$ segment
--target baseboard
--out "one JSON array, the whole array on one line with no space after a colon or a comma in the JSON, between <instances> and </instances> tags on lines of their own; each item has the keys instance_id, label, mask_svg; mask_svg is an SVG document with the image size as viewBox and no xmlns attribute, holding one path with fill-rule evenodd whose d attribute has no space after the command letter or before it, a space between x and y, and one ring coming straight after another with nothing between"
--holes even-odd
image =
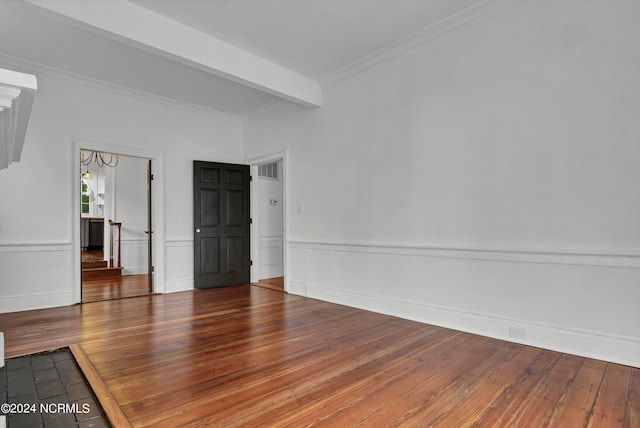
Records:
<instances>
[{"instance_id":1,"label":"baseboard","mask_svg":"<svg viewBox=\"0 0 640 428\"><path fill-rule=\"evenodd\" d=\"M2 296L0 300L0 313L5 313L29 310L40 309L63 306L67 306L73 304L73 296L71 291L66 292L61 292L39 293L24 295Z\"/></svg>"},{"instance_id":2,"label":"baseboard","mask_svg":"<svg viewBox=\"0 0 640 428\"><path fill-rule=\"evenodd\" d=\"M184 278L186 279L181 279L167 280L164 292L168 293L193 290L194 288L194 282L193 278Z\"/></svg>"},{"instance_id":3,"label":"baseboard","mask_svg":"<svg viewBox=\"0 0 640 428\"><path fill-rule=\"evenodd\" d=\"M286 290L290 293L419 322L541 348L640 368L640 341L631 338L606 335L583 331L568 329L556 326L535 324L524 320L495 317L489 314L471 313L448 308L395 299L364 293L347 291L290 281Z\"/></svg>"},{"instance_id":4,"label":"baseboard","mask_svg":"<svg viewBox=\"0 0 640 428\"><path fill-rule=\"evenodd\" d=\"M285 279L285 290L289 293L305 297L310 297L308 294L308 286L302 283Z\"/></svg>"},{"instance_id":5,"label":"baseboard","mask_svg":"<svg viewBox=\"0 0 640 428\"><path fill-rule=\"evenodd\" d=\"M122 275L136 275L147 274L148 272L148 266L144 265L146 266L126 266L123 268Z\"/></svg>"}]
</instances>

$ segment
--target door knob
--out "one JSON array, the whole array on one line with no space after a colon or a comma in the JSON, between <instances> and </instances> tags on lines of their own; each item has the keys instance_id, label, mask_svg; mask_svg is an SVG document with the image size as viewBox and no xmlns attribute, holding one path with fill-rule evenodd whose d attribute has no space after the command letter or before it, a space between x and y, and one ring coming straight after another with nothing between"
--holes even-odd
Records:
<instances>
[{"instance_id":1,"label":"door knob","mask_svg":"<svg viewBox=\"0 0 640 428\"><path fill-rule=\"evenodd\" d=\"M200 233L200 228L196 228L195 232L198 233Z\"/></svg>"}]
</instances>

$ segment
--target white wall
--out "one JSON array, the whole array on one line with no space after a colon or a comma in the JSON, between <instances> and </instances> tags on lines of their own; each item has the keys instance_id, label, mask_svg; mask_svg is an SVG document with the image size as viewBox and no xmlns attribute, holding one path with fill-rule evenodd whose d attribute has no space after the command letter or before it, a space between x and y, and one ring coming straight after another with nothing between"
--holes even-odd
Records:
<instances>
[{"instance_id":1,"label":"white wall","mask_svg":"<svg viewBox=\"0 0 640 428\"><path fill-rule=\"evenodd\" d=\"M258 195L259 235L258 241L259 261L259 279L279 277L284 276L283 261L283 193L282 170L282 161L277 161L278 175L278 179L257 178ZM276 204L271 203L275 200Z\"/></svg>"},{"instance_id":2,"label":"white wall","mask_svg":"<svg viewBox=\"0 0 640 428\"><path fill-rule=\"evenodd\" d=\"M145 274L148 270L148 237L144 230L148 230L147 221L147 159L121 155L118 166L115 170L115 217L114 221L122 223L121 230L121 242L123 275L138 274ZM105 219L106 225L109 219Z\"/></svg>"},{"instance_id":3,"label":"white wall","mask_svg":"<svg viewBox=\"0 0 640 428\"><path fill-rule=\"evenodd\" d=\"M73 204L73 195L77 190L73 183L75 178L73 140L94 141L164 154L164 205L165 241L158 244L164 247L165 260L157 262L157 269L163 269L164 284L158 284L160 292L189 289L193 287L192 196L192 163L193 159L239 163L244 160L241 143L242 134L241 123L236 118L133 94L99 84L84 82L43 68L31 69L24 67L18 70L38 75L38 90L33 108L21 161L0 172L0 192L3 202L0 206L0 312L71 304L73 300L73 220L80 209ZM19 69L5 63L4 68Z\"/></svg>"},{"instance_id":4,"label":"white wall","mask_svg":"<svg viewBox=\"0 0 640 428\"><path fill-rule=\"evenodd\" d=\"M250 158L288 149L289 253L287 288L291 292L547 348L640 366L640 167L640 86L636 80L640 72L640 29L634 19L640 12L639 3L565 0L536 2L514 1L494 13L445 33L362 72L325 85L322 109L308 110L284 103L245 119L245 153Z\"/></svg>"}]
</instances>

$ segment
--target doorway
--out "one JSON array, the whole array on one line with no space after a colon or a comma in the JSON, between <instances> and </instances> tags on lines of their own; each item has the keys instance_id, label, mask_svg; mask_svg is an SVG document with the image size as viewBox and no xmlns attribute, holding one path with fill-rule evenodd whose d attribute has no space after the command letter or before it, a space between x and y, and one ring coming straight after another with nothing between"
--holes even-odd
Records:
<instances>
[{"instance_id":1,"label":"doorway","mask_svg":"<svg viewBox=\"0 0 640 428\"><path fill-rule=\"evenodd\" d=\"M80 149L80 213L79 230L80 286L81 303L145 295L153 292L153 267L152 178L152 159L86 149Z\"/></svg>"},{"instance_id":2,"label":"doorway","mask_svg":"<svg viewBox=\"0 0 640 428\"><path fill-rule=\"evenodd\" d=\"M193 161L194 232L194 288L207 288L250 283L251 265L251 249L250 186L250 169L248 165L244 165L199 161Z\"/></svg>"},{"instance_id":3,"label":"doorway","mask_svg":"<svg viewBox=\"0 0 640 428\"><path fill-rule=\"evenodd\" d=\"M252 280L255 285L279 291L286 291L286 190L286 153L280 153L269 156L251 160L252 174L255 178L252 183L255 196L252 201L252 210L254 218L254 225L253 256L255 269L252 275Z\"/></svg>"}]
</instances>

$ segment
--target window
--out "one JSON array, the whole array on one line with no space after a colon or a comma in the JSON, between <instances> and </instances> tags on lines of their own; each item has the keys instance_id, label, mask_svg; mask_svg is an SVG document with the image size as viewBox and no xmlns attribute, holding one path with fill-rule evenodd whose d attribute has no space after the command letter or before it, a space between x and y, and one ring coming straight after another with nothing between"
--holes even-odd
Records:
<instances>
[{"instance_id":1,"label":"window","mask_svg":"<svg viewBox=\"0 0 640 428\"><path fill-rule=\"evenodd\" d=\"M83 180L81 180L81 214L90 214L90 192L88 184Z\"/></svg>"}]
</instances>

